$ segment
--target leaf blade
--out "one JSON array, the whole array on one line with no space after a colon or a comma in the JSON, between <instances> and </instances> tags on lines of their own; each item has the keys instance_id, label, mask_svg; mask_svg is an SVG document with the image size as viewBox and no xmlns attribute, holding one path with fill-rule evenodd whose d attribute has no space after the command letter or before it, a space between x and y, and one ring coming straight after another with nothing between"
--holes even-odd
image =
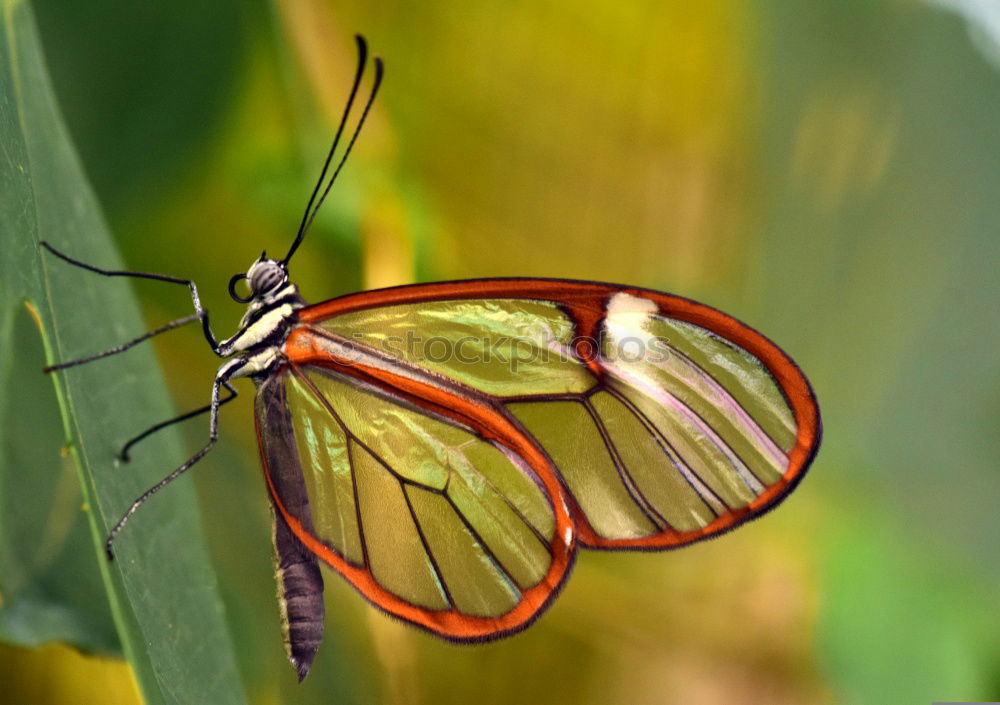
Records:
<instances>
[{"instance_id":1,"label":"leaf blade","mask_svg":"<svg viewBox=\"0 0 1000 705\"><path fill-rule=\"evenodd\" d=\"M171 411L151 350L137 349L121 356L60 373L56 382L70 453L76 459L91 526L91 561L99 566L124 652L131 662L146 700L151 703L246 702L214 577L201 534L194 492L189 482L180 481L142 509L120 539L117 562L109 565L100 557L104 534L136 495L168 472L187 453L176 434L167 431L147 441L135 462L120 471L113 460L120 443L145 425L170 417ZM28 4L8 1L3 7L0 118L4 149L0 159L0 181L5 195L0 212L5 232L0 339L6 350L14 341L14 321L21 302L30 301L37 307L49 360L80 356L131 337L145 329L127 281L104 279L49 258L39 261L38 240L43 238L83 259L115 268L119 260L55 106ZM9 368L11 415L25 396ZM8 457L0 467L0 475L14 473ZM37 458L41 465L52 460L43 454ZM25 385L33 395L38 385Z\"/></svg>"}]
</instances>

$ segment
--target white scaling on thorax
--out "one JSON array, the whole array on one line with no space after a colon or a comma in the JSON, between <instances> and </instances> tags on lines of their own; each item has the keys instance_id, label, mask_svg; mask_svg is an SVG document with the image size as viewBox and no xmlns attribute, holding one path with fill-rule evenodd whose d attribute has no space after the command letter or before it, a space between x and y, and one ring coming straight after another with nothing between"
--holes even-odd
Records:
<instances>
[{"instance_id":1,"label":"white scaling on thorax","mask_svg":"<svg viewBox=\"0 0 1000 705\"><path fill-rule=\"evenodd\" d=\"M230 339L224 342L222 346L228 346L231 351L236 352L249 349L261 342L285 325L285 321L291 316L294 310L290 304L286 304L268 312L259 319Z\"/></svg>"}]
</instances>

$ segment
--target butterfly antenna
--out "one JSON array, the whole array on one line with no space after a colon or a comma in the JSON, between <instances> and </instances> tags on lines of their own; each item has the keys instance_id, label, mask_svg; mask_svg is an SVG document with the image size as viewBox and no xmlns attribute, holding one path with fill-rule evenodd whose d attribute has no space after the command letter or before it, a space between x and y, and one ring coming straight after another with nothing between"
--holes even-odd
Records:
<instances>
[{"instance_id":1,"label":"butterfly antenna","mask_svg":"<svg viewBox=\"0 0 1000 705\"><path fill-rule=\"evenodd\" d=\"M358 91L367 61L367 45L365 40L360 34L356 34L355 39L358 51L358 61L353 84L331 147L327 155L320 175L311 194L297 232L297 236L285 258L282 260L282 264L286 264L303 239L307 230L311 211L316 198L321 189L333 157L337 148Z\"/></svg>"},{"instance_id":2,"label":"butterfly antenna","mask_svg":"<svg viewBox=\"0 0 1000 705\"><path fill-rule=\"evenodd\" d=\"M338 164L305 224L305 231L310 227L319 209L332 187L337 177L341 171L357 139L369 113L382 81L384 70L383 61L378 57L374 57L375 75L372 89L354 132ZM283 262L287 262L287 257Z\"/></svg>"},{"instance_id":3,"label":"butterfly antenna","mask_svg":"<svg viewBox=\"0 0 1000 705\"><path fill-rule=\"evenodd\" d=\"M365 39L359 34L355 34L358 52L358 62L353 84L331 147L323 165L321 173L308 202L294 242L288 253L282 262L286 264L304 237L307 229L311 209L322 186L355 100L367 61L367 45Z\"/></svg>"},{"instance_id":4,"label":"butterfly antenna","mask_svg":"<svg viewBox=\"0 0 1000 705\"><path fill-rule=\"evenodd\" d=\"M286 265L304 238L319 209L344 165L357 139L379 89L384 71L383 61L378 57L374 58L375 70L375 78L372 90L350 141L341 159L322 192L320 192L350 113L363 75L367 57L367 45L362 35L354 35L358 48L358 65L353 85L332 145L325 160L321 174L311 195L305 211L295 240L286 256L281 261L281 265Z\"/></svg>"}]
</instances>

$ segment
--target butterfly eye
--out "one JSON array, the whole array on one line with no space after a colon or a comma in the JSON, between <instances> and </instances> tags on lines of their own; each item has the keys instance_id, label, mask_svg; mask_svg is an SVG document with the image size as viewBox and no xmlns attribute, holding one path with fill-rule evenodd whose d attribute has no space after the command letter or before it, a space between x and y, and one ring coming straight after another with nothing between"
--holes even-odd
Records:
<instances>
[{"instance_id":1,"label":"butterfly eye","mask_svg":"<svg viewBox=\"0 0 1000 705\"><path fill-rule=\"evenodd\" d=\"M282 267L278 263L271 261L265 261L256 265L247 273L251 290L254 296L261 296L281 286L288 277Z\"/></svg>"}]
</instances>

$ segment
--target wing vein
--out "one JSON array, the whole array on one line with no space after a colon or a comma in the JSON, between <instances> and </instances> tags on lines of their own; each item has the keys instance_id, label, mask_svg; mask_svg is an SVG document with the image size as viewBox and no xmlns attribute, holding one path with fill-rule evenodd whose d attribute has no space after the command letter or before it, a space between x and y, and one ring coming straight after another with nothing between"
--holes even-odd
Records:
<instances>
[{"instance_id":1,"label":"wing vein","mask_svg":"<svg viewBox=\"0 0 1000 705\"><path fill-rule=\"evenodd\" d=\"M369 558L362 517L357 484L357 476L352 448L352 441L362 445L343 421L340 416L321 392L296 365L290 365L293 373L328 412L344 434L349 467L351 477L355 511L358 534L361 547L363 564L366 568L370 568Z\"/></svg>"},{"instance_id":2,"label":"wing vein","mask_svg":"<svg viewBox=\"0 0 1000 705\"><path fill-rule=\"evenodd\" d=\"M414 481L400 474L385 461L366 443L349 428L329 402L305 375L300 375L300 377L321 403L335 419L349 440L355 443L372 456L398 481L414 485L432 491L438 491L433 488Z\"/></svg>"},{"instance_id":3,"label":"wing vein","mask_svg":"<svg viewBox=\"0 0 1000 705\"><path fill-rule=\"evenodd\" d=\"M506 493L502 492L490 478L484 474L480 474L480 478L515 514L518 518L531 532L539 541L546 550L551 552L551 547L549 542L533 524L528 519L522 512L509 498Z\"/></svg>"},{"instance_id":4,"label":"wing vein","mask_svg":"<svg viewBox=\"0 0 1000 705\"><path fill-rule=\"evenodd\" d=\"M357 477L352 450L352 438L348 435L346 439L348 459L352 482L352 487L356 519L360 544L361 544L363 565L370 570L370 564L368 551L362 519L357 481ZM335 416L337 412L333 412Z\"/></svg>"},{"instance_id":5,"label":"wing vein","mask_svg":"<svg viewBox=\"0 0 1000 705\"><path fill-rule=\"evenodd\" d=\"M443 591L448 604L451 609L456 609L455 604L444 577L422 528L420 520L417 516L405 484L401 481L401 490L407 505L408 510L416 528L422 545L431 565L438 583Z\"/></svg>"},{"instance_id":6,"label":"wing vein","mask_svg":"<svg viewBox=\"0 0 1000 705\"><path fill-rule=\"evenodd\" d=\"M562 393L526 394L520 395L508 395L497 398L504 403L539 402L581 401L586 397L603 387L599 384L581 393L570 392Z\"/></svg>"},{"instance_id":7,"label":"wing vein","mask_svg":"<svg viewBox=\"0 0 1000 705\"><path fill-rule=\"evenodd\" d=\"M669 523L652 505L638 486L625 465L604 423L591 403L589 398L585 398L582 403L594 424L622 482L629 496L651 523L658 527L661 531L667 528L671 528Z\"/></svg>"},{"instance_id":8,"label":"wing vein","mask_svg":"<svg viewBox=\"0 0 1000 705\"><path fill-rule=\"evenodd\" d=\"M730 393L714 375L680 350L666 342L667 347L680 359L698 375L725 401L729 404L740 419L746 426L750 433L760 441L766 452L777 466L787 460L787 455L761 425L751 416L749 412L738 399Z\"/></svg>"},{"instance_id":9,"label":"wing vein","mask_svg":"<svg viewBox=\"0 0 1000 705\"><path fill-rule=\"evenodd\" d=\"M619 366L602 363L621 382L643 394L666 409L672 409L705 436L726 459L746 487L756 496L764 492L764 486L739 455L696 410L665 388L652 382L643 376L626 371Z\"/></svg>"},{"instance_id":10,"label":"wing vein","mask_svg":"<svg viewBox=\"0 0 1000 705\"><path fill-rule=\"evenodd\" d=\"M446 495L446 488L442 490L417 482L400 474L386 462L372 448L353 433L322 394L304 374L299 377L308 385L322 405L326 407L336 420L347 437L376 459L394 478L405 484L409 484L434 493ZM490 487L516 515L521 522L526 526L548 552L551 548L549 542L514 503L486 475L480 474L480 478ZM417 412L437 420L438 416L418 407ZM326 370L321 371L330 376ZM480 438L480 442L487 442Z\"/></svg>"},{"instance_id":11,"label":"wing vein","mask_svg":"<svg viewBox=\"0 0 1000 705\"><path fill-rule=\"evenodd\" d=\"M605 390L626 407L643 425L654 439L663 453L713 514L720 517L725 511L725 504L717 494L700 479L697 475L683 460L679 453L654 423L626 397L617 390L609 387Z\"/></svg>"},{"instance_id":12,"label":"wing vein","mask_svg":"<svg viewBox=\"0 0 1000 705\"><path fill-rule=\"evenodd\" d=\"M451 506L465 527L470 533L475 541L480 545L484 553L490 561L510 586L514 590L519 594L523 594L517 583L500 560L496 556L484 540L475 529L449 495L445 494L445 498Z\"/></svg>"}]
</instances>

